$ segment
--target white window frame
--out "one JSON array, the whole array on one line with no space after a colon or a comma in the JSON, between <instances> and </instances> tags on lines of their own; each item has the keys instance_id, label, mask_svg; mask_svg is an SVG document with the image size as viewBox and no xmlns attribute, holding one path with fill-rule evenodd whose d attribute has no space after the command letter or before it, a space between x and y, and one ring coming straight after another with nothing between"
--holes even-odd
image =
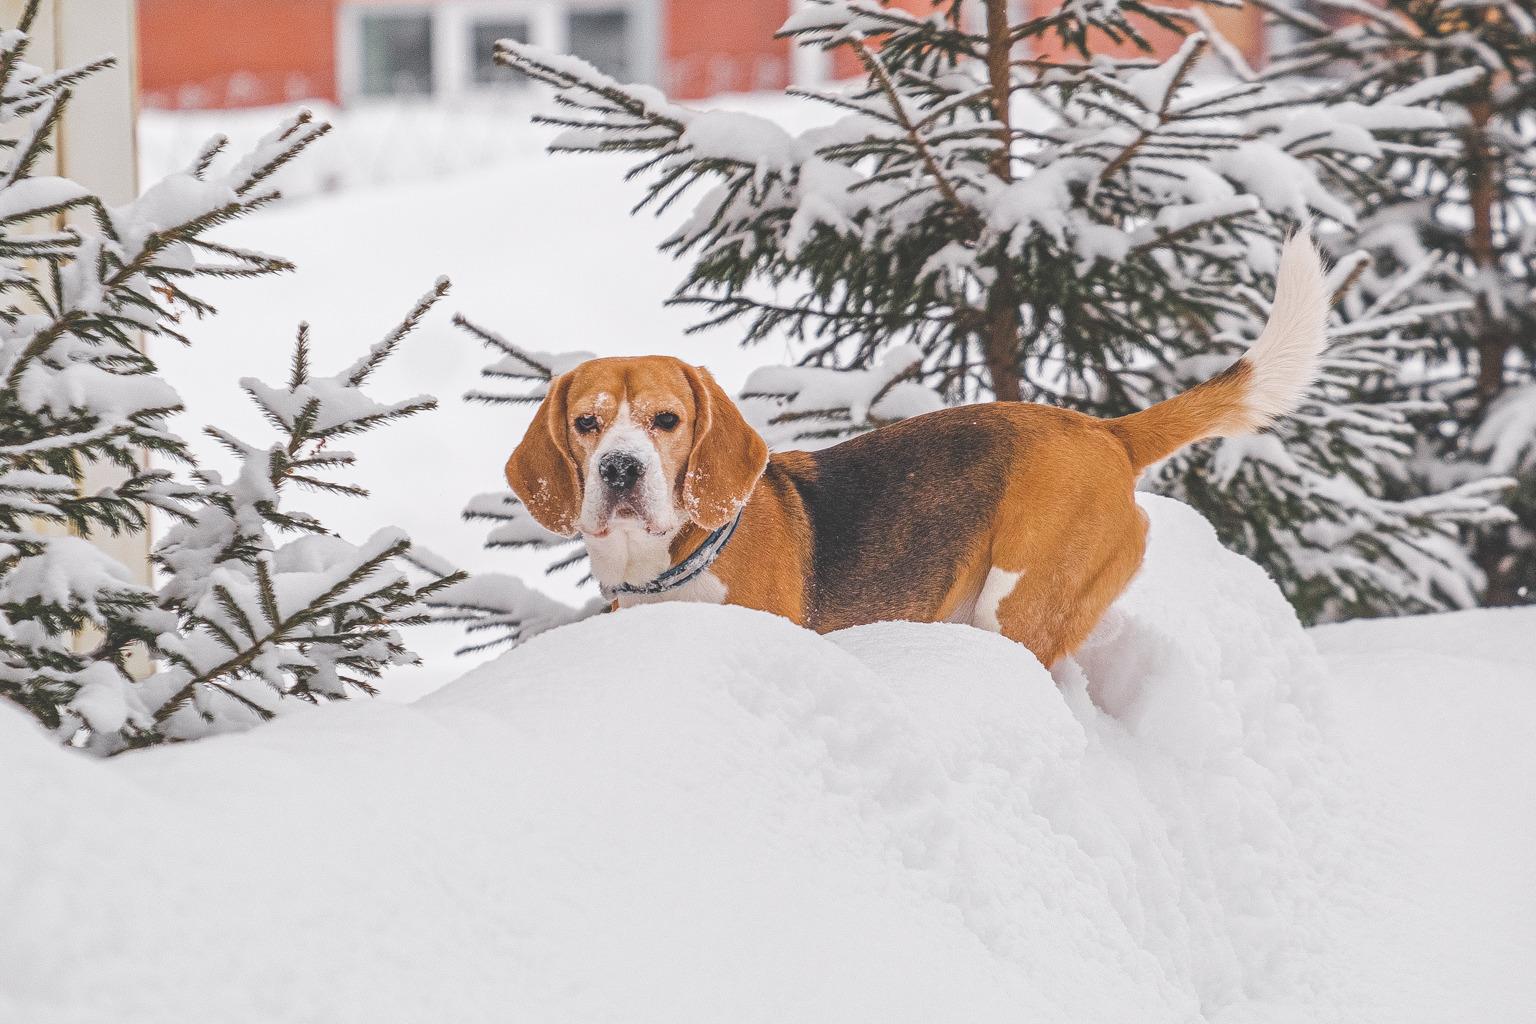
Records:
<instances>
[{"instance_id":1,"label":"white window frame","mask_svg":"<svg viewBox=\"0 0 1536 1024\"><path fill-rule=\"evenodd\" d=\"M397 98L365 95L362 90L362 18L366 14L423 15L433 18L432 87L434 94L438 86L437 77L439 73L439 35L434 16L437 5L425 3L353 4L343 3L338 9L336 69L339 95L344 103L351 104L382 101Z\"/></svg>"},{"instance_id":2,"label":"white window frame","mask_svg":"<svg viewBox=\"0 0 1536 1024\"><path fill-rule=\"evenodd\" d=\"M566 31L566 17L572 13L588 11L623 11L628 17L629 47L628 58L632 81L657 85L663 58L661 8L660 0L566 0L562 5L560 30L563 35ZM561 53L568 49L568 40L562 39Z\"/></svg>"},{"instance_id":3,"label":"white window frame","mask_svg":"<svg viewBox=\"0 0 1536 1024\"><path fill-rule=\"evenodd\" d=\"M571 11L624 9L630 19L630 57L637 81L655 82L661 61L660 0L448 0L440 3L344 3L338 8L337 55L338 94L345 105L384 101L392 97L364 96L361 87L361 27L363 15L383 12L430 17L432 25L432 100L446 100L507 95L501 87L476 84L472 78L473 56L470 52L471 25L480 19L521 18L529 23L529 39L532 44L560 53L568 50L567 19Z\"/></svg>"},{"instance_id":4,"label":"white window frame","mask_svg":"<svg viewBox=\"0 0 1536 1024\"><path fill-rule=\"evenodd\" d=\"M501 86L476 84L472 76L475 55L470 52L471 27L478 20L523 19L529 24L529 43L558 52L567 50L565 18L569 5L558 0L458 0L436 6L437 18L434 25L434 66L441 71L434 82L435 96L454 99L477 95L499 95L505 93Z\"/></svg>"}]
</instances>

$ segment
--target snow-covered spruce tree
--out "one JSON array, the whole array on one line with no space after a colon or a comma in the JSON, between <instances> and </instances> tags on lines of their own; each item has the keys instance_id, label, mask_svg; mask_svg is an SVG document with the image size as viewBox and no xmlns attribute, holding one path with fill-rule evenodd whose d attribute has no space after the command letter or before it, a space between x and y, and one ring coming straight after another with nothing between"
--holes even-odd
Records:
<instances>
[{"instance_id":1,"label":"snow-covered spruce tree","mask_svg":"<svg viewBox=\"0 0 1536 1024\"><path fill-rule=\"evenodd\" d=\"M1146 406L1231 356L1262 322L1281 240L1299 224L1349 225L1369 171L1392 144L1380 134L1445 126L1416 96L1385 94L1371 103L1330 103L1254 80L1191 84L1196 65L1212 47L1232 65L1242 64L1198 6L1186 12L1138 2L1062 5L1040 18L1012 18L1005 0L943 0L924 18L868 0L811 0L783 29L804 44L851 48L866 70L864 81L850 90L813 94L847 112L834 124L793 135L761 117L682 107L646 88L625 86L576 61L512 41L499 43L499 60L551 86L565 113L544 119L563 128L552 149L639 153L632 175L648 179L645 204L664 211L697 184L709 184L664 249L690 262L674 300L704 308L703 326L739 322L749 342L779 331L801 345L808 365L866 369L890 346L914 344L923 354L921 380L955 402L988 396L1043 401L1109 417ZM1427 609L1466 602L1478 583L1477 569L1449 542L1464 525L1492 515L1476 481L1446 496L1393 500L1390 482L1403 476L1407 405L1381 401L1380 376L1395 374L1408 327L1395 300L1390 321L1374 314L1351 327L1351 349L1304 415L1279 426L1275 457L1254 462L1254 443L1209 445L1158 473L1157 486L1186 496L1214 521L1226 542L1266 565L1309 619L1345 613ZM1137 25L1200 26L1167 61L1116 58L1092 51L1095 40L1144 42ZM1068 55L1053 60L1030 55L1045 40Z\"/></svg>"},{"instance_id":2,"label":"snow-covered spruce tree","mask_svg":"<svg viewBox=\"0 0 1536 1024\"><path fill-rule=\"evenodd\" d=\"M1355 242L1376 257L1375 270L1362 279L1362 292L1368 297L1391 289L1396 273L1438 255L1439 272L1425 276L1416 291L1427 301L1469 297L1471 308L1436 331L1441 345L1425 353L1431 368L1421 389L1437 400L1437 410L1422 417L1424 445L1415 470L1423 482L1458 481L1493 471L1518 478L1509 502L1519 521L1480 529L1474 538L1477 559L1488 575L1488 602L1536 601L1536 9L1523 0L1379 0L1373 3L1337 0L1260 0L1297 40L1278 56L1269 76L1326 73L1338 98L1370 100L1411 90L1439 106L1449 125L1433 150L1401 149L1380 166Z\"/></svg>"},{"instance_id":3,"label":"snow-covered spruce tree","mask_svg":"<svg viewBox=\"0 0 1536 1024\"><path fill-rule=\"evenodd\" d=\"M395 533L382 533L358 548L326 535L319 522L281 505L292 484L348 489L315 475L350 459L324 447L328 440L431 406L423 400L381 407L358 389L403 330L338 379L312 380L302 336L293 379L286 390L247 385L284 435L276 447L258 449L219 433L244 463L229 485L209 472L181 482L167 469L144 467L146 452L163 464L191 463L190 449L168 426L181 401L142 346L145 340L187 341L182 317L213 312L186 289L199 276L254 277L290 268L283 260L211 241L209 231L274 200L270 176L328 130L304 113L283 124L225 172L212 171L223 141L208 145L187 171L161 181L136 201L112 209L74 181L34 175L75 84L110 61L49 75L26 63L27 33L38 13L30 3L17 27L0 38L0 285L8 300L0 311L0 694L30 711L62 738L101 752L247 724L270 716L282 699L340 695L347 684L365 689L383 666L408 659L392 627L415 617L418 599L432 591L405 585L389 562L407 543ZM155 586L90 542L95 535L146 531L151 507L182 520L155 554L164 581ZM92 493L81 490L88 463L114 465L122 482ZM148 655L150 678L135 682L130 667L135 650ZM304 535L280 544L275 534L289 529Z\"/></svg>"}]
</instances>

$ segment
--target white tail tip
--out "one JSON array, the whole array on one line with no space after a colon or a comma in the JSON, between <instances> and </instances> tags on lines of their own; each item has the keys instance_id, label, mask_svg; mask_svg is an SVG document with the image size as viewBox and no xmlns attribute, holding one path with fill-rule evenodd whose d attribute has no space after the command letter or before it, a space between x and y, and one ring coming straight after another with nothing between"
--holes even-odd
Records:
<instances>
[{"instance_id":1,"label":"white tail tip","mask_svg":"<svg viewBox=\"0 0 1536 1024\"><path fill-rule=\"evenodd\" d=\"M1320 256L1308 232L1301 229L1285 243L1280 258L1275 295L1270 315L1257 341L1242 358L1251 371L1249 389L1244 402L1249 429L1258 429L1293 411L1317 378L1320 355L1324 347L1326 323L1330 299Z\"/></svg>"}]
</instances>

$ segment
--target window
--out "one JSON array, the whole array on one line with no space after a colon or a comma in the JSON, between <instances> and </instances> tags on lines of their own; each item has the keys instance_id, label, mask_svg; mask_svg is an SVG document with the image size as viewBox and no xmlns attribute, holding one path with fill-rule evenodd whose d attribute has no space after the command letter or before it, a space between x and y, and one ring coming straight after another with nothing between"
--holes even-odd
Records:
<instances>
[{"instance_id":1,"label":"window","mask_svg":"<svg viewBox=\"0 0 1536 1024\"><path fill-rule=\"evenodd\" d=\"M529 42L531 37L529 24L525 19L502 18L494 20L477 20L471 24L469 36L471 76L474 86L518 86L526 83L527 79L519 73L496 63L493 57L495 41L502 39L511 39L521 42Z\"/></svg>"},{"instance_id":2,"label":"window","mask_svg":"<svg viewBox=\"0 0 1536 1024\"><path fill-rule=\"evenodd\" d=\"M630 59L628 13L622 10L571 11L568 20L568 44L570 53L585 60L602 72L620 81L629 81L633 76Z\"/></svg>"},{"instance_id":3,"label":"window","mask_svg":"<svg viewBox=\"0 0 1536 1024\"><path fill-rule=\"evenodd\" d=\"M494 62L494 47L498 40L510 39L573 54L621 82L646 78L655 72L651 43L658 28L655 19L661 0L341 0L338 62L347 98L438 97L447 100L474 94L510 93L528 85L528 78Z\"/></svg>"},{"instance_id":4,"label":"window","mask_svg":"<svg viewBox=\"0 0 1536 1024\"><path fill-rule=\"evenodd\" d=\"M430 95L433 90L433 28L431 15L427 13L368 12L361 15L359 37L361 52L360 90L367 96L399 96Z\"/></svg>"}]
</instances>

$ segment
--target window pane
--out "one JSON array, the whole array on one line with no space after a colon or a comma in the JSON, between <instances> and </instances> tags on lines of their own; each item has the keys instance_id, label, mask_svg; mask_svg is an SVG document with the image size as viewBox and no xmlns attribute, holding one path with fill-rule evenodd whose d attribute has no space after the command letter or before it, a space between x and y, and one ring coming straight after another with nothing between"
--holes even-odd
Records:
<instances>
[{"instance_id":1,"label":"window pane","mask_svg":"<svg viewBox=\"0 0 1536 1024\"><path fill-rule=\"evenodd\" d=\"M427 95L432 92L433 78L431 16L424 14L366 13L361 15L362 91L365 95L382 96Z\"/></svg>"},{"instance_id":2,"label":"window pane","mask_svg":"<svg viewBox=\"0 0 1536 1024\"><path fill-rule=\"evenodd\" d=\"M629 81L632 76L629 58L629 34L628 17L625 11L600 11L576 11L569 14L568 35L570 53L593 64L598 70L620 81Z\"/></svg>"},{"instance_id":3,"label":"window pane","mask_svg":"<svg viewBox=\"0 0 1536 1024\"><path fill-rule=\"evenodd\" d=\"M528 80L518 72L495 63L493 57L495 41L502 39L510 39L527 43L531 37L528 22L520 19L498 19L474 22L471 28L471 51L472 81L477 85L494 85L501 84L522 85Z\"/></svg>"}]
</instances>

